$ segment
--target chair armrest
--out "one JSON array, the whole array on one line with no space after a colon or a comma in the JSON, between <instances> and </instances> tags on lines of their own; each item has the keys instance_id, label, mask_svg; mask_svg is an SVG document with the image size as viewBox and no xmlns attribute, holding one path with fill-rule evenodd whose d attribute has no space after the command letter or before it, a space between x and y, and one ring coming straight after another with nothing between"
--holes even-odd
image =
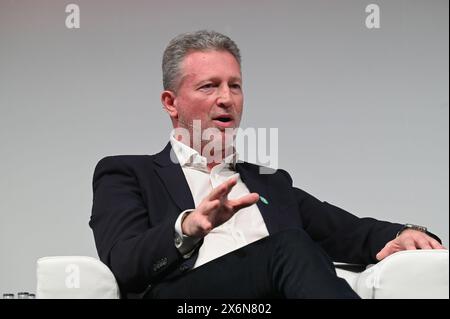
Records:
<instances>
[{"instance_id":1,"label":"chair armrest","mask_svg":"<svg viewBox=\"0 0 450 319\"><path fill-rule=\"evenodd\" d=\"M106 265L96 258L85 256L55 256L51 257L44 257L37 260L37 281L36 298L47 299L116 299L120 298L120 292L116 281L112 273Z\"/></svg>"},{"instance_id":2,"label":"chair armrest","mask_svg":"<svg viewBox=\"0 0 450 319\"><path fill-rule=\"evenodd\" d=\"M402 299L449 298L449 258L447 250L408 250L398 252L387 257L379 263L370 266L363 272L357 278L355 290L362 298L385 299Z\"/></svg>"},{"instance_id":3,"label":"chair armrest","mask_svg":"<svg viewBox=\"0 0 450 319\"><path fill-rule=\"evenodd\" d=\"M356 291L357 287L357 282L360 275L366 268L364 265L354 264L350 264L344 263L334 262L334 264L336 271L337 276L341 278L345 279L352 289Z\"/></svg>"}]
</instances>

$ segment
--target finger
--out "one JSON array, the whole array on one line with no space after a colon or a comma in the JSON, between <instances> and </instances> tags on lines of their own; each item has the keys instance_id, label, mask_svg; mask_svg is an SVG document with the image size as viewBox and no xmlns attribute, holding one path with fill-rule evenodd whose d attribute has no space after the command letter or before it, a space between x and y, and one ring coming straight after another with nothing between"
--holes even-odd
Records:
<instances>
[{"instance_id":1,"label":"finger","mask_svg":"<svg viewBox=\"0 0 450 319\"><path fill-rule=\"evenodd\" d=\"M207 199L210 201L220 198L225 192L227 188L228 187L224 184L220 184L220 185L213 189L210 193Z\"/></svg>"},{"instance_id":2,"label":"finger","mask_svg":"<svg viewBox=\"0 0 450 319\"><path fill-rule=\"evenodd\" d=\"M228 180L223 183L225 183L227 188L225 194L228 195L231 190L237 183L237 178L232 178L228 179Z\"/></svg>"},{"instance_id":3,"label":"finger","mask_svg":"<svg viewBox=\"0 0 450 319\"><path fill-rule=\"evenodd\" d=\"M199 212L203 215L209 215L220 206L220 200L218 199L217 199L209 201L210 200L204 200L200 205L198 208Z\"/></svg>"},{"instance_id":4,"label":"finger","mask_svg":"<svg viewBox=\"0 0 450 319\"><path fill-rule=\"evenodd\" d=\"M416 246L413 240L409 239L405 239L403 243L404 248L407 250L416 250Z\"/></svg>"},{"instance_id":5,"label":"finger","mask_svg":"<svg viewBox=\"0 0 450 319\"><path fill-rule=\"evenodd\" d=\"M221 184L217 187L212 190L208 197L208 200L220 199L222 197L227 194L228 194L232 187L236 184L237 180L235 178L231 178L233 179L230 179Z\"/></svg>"},{"instance_id":6,"label":"finger","mask_svg":"<svg viewBox=\"0 0 450 319\"><path fill-rule=\"evenodd\" d=\"M208 214L209 214L214 210L218 209L220 205L220 200L217 199L215 200L210 201L205 204L205 213Z\"/></svg>"},{"instance_id":7,"label":"finger","mask_svg":"<svg viewBox=\"0 0 450 319\"><path fill-rule=\"evenodd\" d=\"M419 240L417 243L417 248L424 249L432 249L432 247L431 246L427 240Z\"/></svg>"},{"instance_id":8,"label":"finger","mask_svg":"<svg viewBox=\"0 0 450 319\"><path fill-rule=\"evenodd\" d=\"M396 251L395 250L392 245L387 244L384 248L377 253L376 258L379 261L383 260L383 259L392 254Z\"/></svg>"},{"instance_id":9,"label":"finger","mask_svg":"<svg viewBox=\"0 0 450 319\"><path fill-rule=\"evenodd\" d=\"M437 241L433 239L431 240L429 241L431 242L429 242L433 250L434 249L444 249L444 247Z\"/></svg>"},{"instance_id":10,"label":"finger","mask_svg":"<svg viewBox=\"0 0 450 319\"><path fill-rule=\"evenodd\" d=\"M238 198L240 199L229 200L228 203L233 208L234 212L236 212L243 208L250 206L256 203L259 199L259 194L255 193L251 193Z\"/></svg>"},{"instance_id":11,"label":"finger","mask_svg":"<svg viewBox=\"0 0 450 319\"><path fill-rule=\"evenodd\" d=\"M213 228L214 227L212 223L208 220L207 221L206 219L201 222L200 227L204 235L208 234Z\"/></svg>"}]
</instances>

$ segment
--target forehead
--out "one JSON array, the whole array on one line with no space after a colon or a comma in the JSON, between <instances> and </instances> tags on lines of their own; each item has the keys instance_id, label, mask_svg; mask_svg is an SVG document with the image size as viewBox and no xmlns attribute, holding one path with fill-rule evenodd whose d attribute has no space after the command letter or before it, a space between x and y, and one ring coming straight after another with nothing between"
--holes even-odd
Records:
<instances>
[{"instance_id":1,"label":"forehead","mask_svg":"<svg viewBox=\"0 0 450 319\"><path fill-rule=\"evenodd\" d=\"M182 63L182 78L187 79L200 81L209 78L241 78L241 70L237 61L231 53L224 51L210 50L212 51L194 51L187 54Z\"/></svg>"}]
</instances>

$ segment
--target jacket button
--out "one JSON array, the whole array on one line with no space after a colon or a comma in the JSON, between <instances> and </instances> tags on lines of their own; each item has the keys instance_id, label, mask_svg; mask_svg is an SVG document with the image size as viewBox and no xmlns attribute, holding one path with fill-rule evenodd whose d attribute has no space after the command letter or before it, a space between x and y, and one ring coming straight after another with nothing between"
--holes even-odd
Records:
<instances>
[{"instance_id":1,"label":"jacket button","mask_svg":"<svg viewBox=\"0 0 450 319\"><path fill-rule=\"evenodd\" d=\"M163 258L159 260L154 264L153 265L153 271L155 272L157 271L166 265L168 261L167 262L167 258Z\"/></svg>"}]
</instances>

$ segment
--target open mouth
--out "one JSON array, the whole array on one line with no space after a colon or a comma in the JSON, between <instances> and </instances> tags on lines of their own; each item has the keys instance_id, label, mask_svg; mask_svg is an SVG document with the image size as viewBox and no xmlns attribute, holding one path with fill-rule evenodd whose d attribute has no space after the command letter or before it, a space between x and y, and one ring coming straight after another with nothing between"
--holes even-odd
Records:
<instances>
[{"instance_id":1,"label":"open mouth","mask_svg":"<svg viewBox=\"0 0 450 319\"><path fill-rule=\"evenodd\" d=\"M234 120L232 116L230 115L221 115L214 118L213 119L214 122L220 127L232 127L234 124Z\"/></svg>"},{"instance_id":2,"label":"open mouth","mask_svg":"<svg viewBox=\"0 0 450 319\"><path fill-rule=\"evenodd\" d=\"M233 120L229 117L220 117L215 119L221 122L226 123L231 121Z\"/></svg>"}]
</instances>

